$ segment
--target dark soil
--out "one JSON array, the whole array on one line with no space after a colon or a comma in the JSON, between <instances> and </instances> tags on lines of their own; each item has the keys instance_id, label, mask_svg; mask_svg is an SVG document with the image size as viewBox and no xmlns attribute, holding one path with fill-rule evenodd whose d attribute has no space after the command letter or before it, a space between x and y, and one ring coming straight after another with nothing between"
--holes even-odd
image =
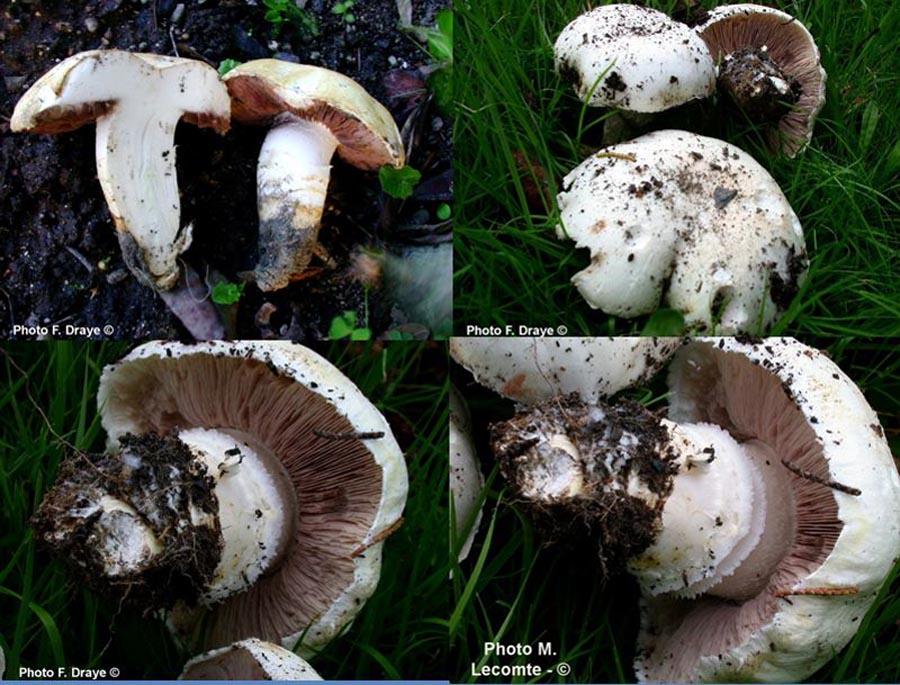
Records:
<instances>
[{"instance_id":1,"label":"dark soil","mask_svg":"<svg viewBox=\"0 0 900 685\"><path fill-rule=\"evenodd\" d=\"M13 325L40 326L60 325L56 337L64 337L65 326L114 327L114 332L89 336L137 339L188 336L187 332L153 291L139 284L126 268L96 175L93 126L53 137L9 133L9 118L18 99L34 81L61 60L80 51L109 47L202 59L216 67L226 58L241 61L269 57L318 65L348 74L390 109L401 128L407 122L414 138L408 163L422 172L422 183L410 201L389 200L381 191L376 173L359 171L335 161L320 241L338 265L333 269L314 261L321 270L281 291L265 294L249 283L237 305L222 313L231 336L244 338L283 337L314 339L327 336L332 319L350 310L378 336L391 329L424 336L428 330L405 319L377 284L379 275L356 265L363 248L399 252L404 246L445 241L450 230L434 217L439 203L450 201L451 127L448 114L438 109L426 88L422 68L428 68L429 56L409 33L399 30L396 0L364 0L352 8L357 20L350 26L332 12L332 0L308 0L307 9L319 19L319 36L301 36L288 26L277 35L261 1L89 0L77 3L12 0L0 13L0 232L0 337L34 337L13 331ZM181 123L176 135L183 224L193 222L193 246L182 256L209 284L219 279L236 282L257 263L256 160L265 131L235 124L225 137ZM445 0L413 0L413 25L432 26Z\"/></svg>"}]
</instances>

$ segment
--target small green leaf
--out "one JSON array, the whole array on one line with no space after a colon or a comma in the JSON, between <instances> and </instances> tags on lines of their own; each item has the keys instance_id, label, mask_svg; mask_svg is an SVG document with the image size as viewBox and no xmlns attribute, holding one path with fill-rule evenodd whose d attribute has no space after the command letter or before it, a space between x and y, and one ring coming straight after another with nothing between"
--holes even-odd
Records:
<instances>
[{"instance_id":1,"label":"small green leaf","mask_svg":"<svg viewBox=\"0 0 900 685\"><path fill-rule=\"evenodd\" d=\"M880 117L880 111L875 102L870 102L866 107L863 113L862 119L860 139L860 152L866 152L870 146L873 140L878 121Z\"/></svg>"},{"instance_id":2,"label":"small green leaf","mask_svg":"<svg viewBox=\"0 0 900 685\"><path fill-rule=\"evenodd\" d=\"M683 334L685 329L685 323L683 315L680 311L664 308L656 311L648 320L641 334L643 336L678 336Z\"/></svg>"},{"instance_id":3,"label":"small green leaf","mask_svg":"<svg viewBox=\"0 0 900 685\"><path fill-rule=\"evenodd\" d=\"M220 76L223 76L235 68L239 66L242 62L230 58L221 61L218 68L218 72Z\"/></svg>"},{"instance_id":4,"label":"small green leaf","mask_svg":"<svg viewBox=\"0 0 900 685\"><path fill-rule=\"evenodd\" d=\"M436 24L436 29L429 31L427 39L429 53L434 61L452 61L453 55L453 12L447 8L438 13Z\"/></svg>"},{"instance_id":5,"label":"small green leaf","mask_svg":"<svg viewBox=\"0 0 900 685\"><path fill-rule=\"evenodd\" d=\"M284 22L283 18L278 10L274 9L267 11L264 17L268 22L279 24Z\"/></svg>"},{"instance_id":6,"label":"small green leaf","mask_svg":"<svg viewBox=\"0 0 900 685\"><path fill-rule=\"evenodd\" d=\"M370 328L361 328L359 329L355 329L351 332L350 339L354 341L363 341L370 340L372 336Z\"/></svg>"},{"instance_id":7,"label":"small green leaf","mask_svg":"<svg viewBox=\"0 0 900 685\"><path fill-rule=\"evenodd\" d=\"M888 174L892 174L898 169L900 169L900 139L894 145L889 153L888 153L886 161L886 171Z\"/></svg>"},{"instance_id":8,"label":"small green leaf","mask_svg":"<svg viewBox=\"0 0 900 685\"><path fill-rule=\"evenodd\" d=\"M211 297L214 303L222 305L231 305L238 302L242 294L245 287L244 283L237 284L225 282L216 284L212 290Z\"/></svg>"},{"instance_id":9,"label":"small green leaf","mask_svg":"<svg viewBox=\"0 0 900 685\"><path fill-rule=\"evenodd\" d=\"M436 215L439 220L445 221L449 219L452 214L452 210L449 204L445 203L441 203L438 207L436 211Z\"/></svg>"},{"instance_id":10,"label":"small green leaf","mask_svg":"<svg viewBox=\"0 0 900 685\"><path fill-rule=\"evenodd\" d=\"M342 315L334 318L331 323L328 335L329 339L341 339L350 336L354 331L356 323L356 314L352 311L348 311Z\"/></svg>"},{"instance_id":11,"label":"small green leaf","mask_svg":"<svg viewBox=\"0 0 900 685\"><path fill-rule=\"evenodd\" d=\"M405 166L398 169L391 166L382 166L379 172L379 180L382 188L386 194L394 198L403 199L410 197L413 193L415 187L421 179L421 173L417 170L409 166Z\"/></svg>"},{"instance_id":12,"label":"small green leaf","mask_svg":"<svg viewBox=\"0 0 900 685\"><path fill-rule=\"evenodd\" d=\"M340 15L346 11L346 7L344 3L340 2L334 5L332 9L332 13Z\"/></svg>"},{"instance_id":13,"label":"small green leaf","mask_svg":"<svg viewBox=\"0 0 900 685\"><path fill-rule=\"evenodd\" d=\"M352 12L348 12L344 15L343 19L345 23L351 24L355 22L355 16Z\"/></svg>"}]
</instances>

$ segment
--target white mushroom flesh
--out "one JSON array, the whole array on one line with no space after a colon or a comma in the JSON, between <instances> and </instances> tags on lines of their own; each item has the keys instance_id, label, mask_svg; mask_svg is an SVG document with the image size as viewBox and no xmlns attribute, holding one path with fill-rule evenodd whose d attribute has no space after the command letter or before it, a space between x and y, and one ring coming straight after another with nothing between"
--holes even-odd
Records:
<instances>
[{"instance_id":1,"label":"white mushroom flesh","mask_svg":"<svg viewBox=\"0 0 900 685\"><path fill-rule=\"evenodd\" d=\"M16 131L36 131L57 121L61 130L73 129L73 124L64 125L70 111L72 120L82 123L96 117L96 156L98 176L117 230L125 261L139 280L162 291L173 287L179 275L177 257L191 245L191 225L180 226L180 198L176 177L174 134L177 123L185 114L192 114L197 122L227 129L230 106L227 90L213 69L200 61L115 50L96 50L72 56L42 77L18 103L10 126Z\"/></svg>"},{"instance_id":2,"label":"white mushroom flesh","mask_svg":"<svg viewBox=\"0 0 900 685\"><path fill-rule=\"evenodd\" d=\"M595 8L573 20L561 33L554 46L556 69L562 76L572 81L578 98L593 106L604 106L645 113L658 112L711 94L715 87L715 65L706 45L690 28L653 9L626 4L612 4Z\"/></svg>"},{"instance_id":3,"label":"white mushroom flesh","mask_svg":"<svg viewBox=\"0 0 900 685\"><path fill-rule=\"evenodd\" d=\"M779 187L765 169L739 148L718 140L681 131L668 130L647 134L633 141L601 150L578 166L563 181L563 191L558 197L561 221L556 234L590 250L591 264L571 279L590 306L628 319L653 312L663 302L683 313L687 327L727 334L764 332L785 312L798 291L808 266L801 224Z\"/></svg>"}]
</instances>

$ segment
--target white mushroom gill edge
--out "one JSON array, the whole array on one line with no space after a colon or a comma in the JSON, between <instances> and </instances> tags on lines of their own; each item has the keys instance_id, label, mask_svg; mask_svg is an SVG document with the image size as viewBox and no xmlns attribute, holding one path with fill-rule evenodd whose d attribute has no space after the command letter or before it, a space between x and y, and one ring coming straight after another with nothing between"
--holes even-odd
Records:
<instances>
[{"instance_id":1,"label":"white mushroom gill edge","mask_svg":"<svg viewBox=\"0 0 900 685\"><path fill-rule=\"evenodd\" d=\"M711 94L715 90L716 74L714 62L704 42L687 26L671 19L662 12L629 4L613 4L598 7L578 17L567 25L556 40L554 48L556 68L562 74L573 72L579 77L574 85L578 97L592 106L607 106L629 111L647 113L659 112Z\"/></svg>"},{"instance_id":2,"label":"white mushroom gill edge","mask_svg":"<svg viewBox=\"0 0 900 685\"><path fill-rule=\"evenodd\" d=\"M806 254L801 224L772 176L747 153L723 141L677 130L662 130L604 149L588 158L565 177L558 199L561 223L557 228L557 237L574 240L577 248L589 248L592 263L571 279L590 306L612 315L630 318L654 312L662 299L683 314L687 326L709 331L720 314L716 332L725 335L766 330L776 321L805 276Z\"/></svg>"},{"instance_id":3,"label":"white mushroom gill edge","mask_svg":"<svg viewBox=\"0 0 900 685\"><path fill-rule=\"evenodd\" d=\"M451 386L450 395L449 447L450 453L450 480L449 485L455 516L451 522L458 537L468 530L465 540L459 550L458 560L462 561L468 556L482 518L482 510L477 505L484 484L484 480L472 439L472 431L471 420L465 403L455 387Z\"/></svg>"},{"instance_id":4,"label":"white mushroom gill edge","mask_svg":"<svg viewBox=\"0 0 900 685\"><path fill-rule=\"evenodd\" d=\"M403 454L385 418L344 374L324 358L305 347L286 341L253 342L249 341L213 341L188 345L171 342L152 342L139 346L118 363L103 370L97 395L102 424L108 435L108 444L111 449L117 446L119 438L138 429L128 414L109 401L117 370L131 361L150 358L184 357L196 354L204 354L254 360L272 365L278 372L311 389L312 382L317 385L313 391L329 402L359 432L384 431L384 438L365 441L365 445L382 471L382 492L378 511L362 544L371 546L354 559L354 581L344 589L328 610L306 630L286 637L281 643L291 648L305 631L304 646L311 649L323 644L345 627L357 613L359 607L373 592L380 576L382 542L378 541L379 535L391 528L400 518L405 505L408 488L408 478ZM300 654L307 655L313 652L304 649Z\"/></svg>"},{"instance_id":5,"label":"white mushroom gill edge","mask_svg":"<svg viewBox=\"0 0 900 685\"><path fill-rule=\"evenodd\" d=\"M452 358L471 372L479 383L504 396L524 404L533 404L560 394L576 393L584 400L591 403L649 379L664 365L681 342L680 338L604 338L550 337L546 338L496 337L474 338L451 338L450 351Z\"/></svg>"},{"instance_id":6,"label":"white mushroom gill edge","mask_svg":"<svg viewBox=\"0 0 900 685\"><path fill-rule=\"evenodd\" d=\"M836 587L858 587L856 594L823 596L803 595L791 597L769 623L757 630L751 640L730 650L725 659L737 665L732 671L750 670L761 680L776 682L793 681L811 674L852 638L891 568L900 556L900 477L877 416L855 383L826 355L792 339L767 338L763 344L743 343L734 338L699 339L681 350L674 361L670 378L670 418L676 421L692 421L694 406L688 395L680 390L690 369L715 362L708 355L718 353L741 355L790 382L793 398L823 447L831 479L862 491L856 496L833 490L843 528L828 558L794 590ZM698 679L715 681L724 661L713 655L701 658L696 671ZM798 676L798 665L805 674Z\"/></svg>"},{"instance_id":7,"label":"white mushroom gill edge","mask_svg":"<svg viewBox=\"0 0 900 685\"><path fill-rule=\"evenodd\" d=\"M251 638L196 656L187 662L179 679L183 679L184 675L190 668L221 657L234 650L241 649L247 652L267 675L268 679L276 681L319 681L323 679L304 659L290 651L278 645L255 638ZM248 679L240 674L230 674L235 679L243 680Z\"/></svg>"},{"instance_id":8,"label":"white mushroom gill edge","mask_svg":"<svg viewBox=\"0 0 900 685\"><path fill-rule=\"evenodd\" d=\"M118 232L127 264L137 278L146 284L161 290L171 289L178 277L177 257L191 244L191 226L180 226L180 199L176 176L174 134L178 121L187 112L211 114L213 118L228 119L231 104L226 89L213 68L199 61L115 50L96 50L72 56L43 76L18 103L12 121L12 130L26 130L40 126L31 118L45 109L67 110L102 103L113 104L96 118L96 157L98 177Z\"/></svg>"},{"instance_id":9,"label":"white mushroom gill edge","mask_svg":"<svg viewBox=\"0 0 900 685\"><path fill-rule=\"evenodd\" d=\"M257 281L260 288L269 291L287 286L287 277L302 270L312 255L325 204L331 169L331 160L340 143L327 126L287 113L281 113L275 120L262 145L257 166L258 208L261 237L260 242L270 254L261 257L257 272ZM279 245L292 240L298 241L298 250L279 250Z\"/></svg>"}]
</instances>

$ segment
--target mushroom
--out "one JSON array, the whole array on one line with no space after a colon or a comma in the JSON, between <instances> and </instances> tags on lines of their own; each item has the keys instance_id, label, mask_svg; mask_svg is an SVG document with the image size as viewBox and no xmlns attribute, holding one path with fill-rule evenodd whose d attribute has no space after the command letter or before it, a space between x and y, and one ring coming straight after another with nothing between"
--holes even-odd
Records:
<instances>
[{"instance_id":1,"label":"mushroom","mask_svg":"<svg viewBox=\"0 0 900 685\"><path fill-rule=\"evenodd\" d=\"M647 113L659 112L692 100L709 96L715 89L715 66L706 46L689 27L673 20L657 10L629 4L612 4L597 7L578 17L566 26L557 39L554 48L556 69L562 77L572 83L579 98L590 106L611 107L627 111Z\"/></svg>"},{"instance_id":2,"label":"mushroom","mask_svg":"<svg viewBox=\"0 0 900 685\"><path fill-rule=\"evenodd\" d=\"M472 373L478 382L506 397L524 404L533 404L558 395L573 392L586 401L594 402L651 377L664 365L680 342L674 338L588 338L576 337L526 338L508 337L460 338L451 338L450 353L453 358Z\"/></svg>"},{"instance_id":3,"label":"mushroom","mask_svg":"<svg viewBox=\"0 0 900 685\"><path fill-rule=\"evenodd\" d=\"M102 423L109 436L106 455L76 454L62 464L56 485L45 497L32 523L39 537L91 584L145 610L165 610L170 627L180 636L192 635L202 619L205 649L253 636L292 646L299 640L306 652L322 646L347 626L374 590L380 573L381 541L399 524L408 481L403 456L384 418L344 374L310 350L288 342L195 344L147 343L103 371L98 392Z\"/></svg>"},{"instance_id":4,"label":"mushroom","mask_svg":"<svg viewBox=\"0 0 900 685\"><path fill-rule=\"evenodd\" d=\"M472 438L471 418L464 402L455 387L451 386L450 397L449 445L450 459L450 494L454 512L454 518L451 522L457 539L466 536L459 549L458 560L462 561L468 556L483 515L478 502L484 482Z\"/></svg>"},{"instance_id":5,"label":"mushroom","mask_svg":"<svg viewBox=\"0 0 900 685\"><path fill-rule=\"evenodd\" d=\"M695 29L705 42L718 66L718 87L727 92L736 105L752 119L773 122L767 134L771 150L782 150L792 158L811 140L815 118L825 103L826 73L821 65L819 50L810 32L794 17L778 9L752 4L718 6L710 11L706 20Z\"/></svg>"},{"instance_id":6,"label":"mushroom","mask_svg":"<svg viewBox=\"0 0 900 685\"><path fill-rule=\"evenodd\" d=\"M5 670L5 655L2 646L0 646L0 680L2 680L4 676Z\"/></svg>"},{"instance_id":7,"label":"mushroom","mask_svg":"<svg viewBox=\"0 0 900 685\"><path fill-rule=\"evenodd\" d=\"M643 596L642 625L634 668L640 680L664 682L705 681L798 681L813 673L849 642L900 554L900 479L878 418L856 386L826 355L791 339L768 339L758 343L724 338L692 341L676 353L670 372L669 418L659 418L633 402L610 405L588 404L573 395L554 398L492 428L492 442L503 472L518 496L562 529L583 523L594 537L608 566L623 565L637 578Z\"/></svg>"},{"instance_id":8,"label":"mushroom","mask_svg":"<svg viewBox=\"0 0 900 685\"><path fill-rule=\"evenodd\" d=\"M726 142L682 131L662 130L598 151L566 176L558 200L561 223L556 233L590 249L591 264L571 279L591 307L628 319L655 311L663 297L669 306L683 313L687 326L726 334L766 332L790 306L806 274L808 263L801 224L774 179L752 157Z\"/></svg>"},{"instance_id":9,"label":"mushroom","mask_svg":"<svg viewBox=\"0 0 900 685\"><path fill-rule=\"evenodd\" d=\"M224 79L232 99L233 116L240 124L273 125L262 146L258 163L259 262L254 272L259 289L267 291L283 288L303 272L314 254L327 258L318 245L317 239L329 181L331 160L335 151L345 161L361 169L374 170L386 165L403 167L405 154L397 127L388 111L352 79L331 70L270 59L246 62L229 72Z\"/></svg>"},{"instance_id":10,"label":"mushroom","mask_svg":"<svg viewBox=\"0 0 900 685\"><path fill-rule=\"evenodd\" d=\"M322 680L318 673L304 660L292 652L280 646L254 638L250 638L200 655L187 662L178 680L271 680L316 681Z\"/></svg>"},{"instance_id":11,"label":"mushroom","mask_svg":"<svg viewBox=\"0 0 900 685\"><path fill-rule=\"evenodd\" d=\"M140 282L159 290L169 290L179 278L178 256L190 246L192 225L180 226L180 200L176 176L174 136L176 125L181 118L201 127L211 127L224 134L230 126L230 108L227 92L214 69L199 61L115 50L93 50L72 55L40 78L17 103L10 125L13 131L52 134L70 131L96 120L97 173L116 228L125 263Z\"/></svg>"}]
</instances>

